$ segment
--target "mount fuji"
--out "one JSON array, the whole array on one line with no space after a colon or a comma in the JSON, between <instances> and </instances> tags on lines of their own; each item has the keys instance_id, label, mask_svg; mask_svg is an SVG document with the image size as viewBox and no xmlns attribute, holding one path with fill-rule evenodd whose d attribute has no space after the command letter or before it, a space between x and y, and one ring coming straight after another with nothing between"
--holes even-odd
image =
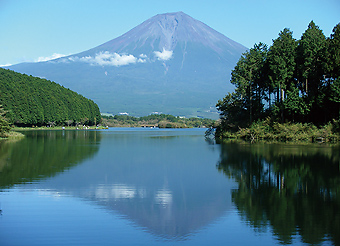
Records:
<instances>
[{"instance_id":1,"label":"mount fuji","mask_svg":"<svg viewBox=\"0 0 340 246\"><path fill-rule=\"evenodd\" d=\"M215 108L215 103L234 87L229 83L231 71L242 54L247 48L211 28L205 24L181 12L156 15L121 36L89 50L76 54L49 61L36 63L23 63L11 66L9 69L19 72L52 80L93 100L99 105L101 112L114 114L125 113L135 116L141 116L156 112L189 117L200 117L217 118L218 114Z\"/></svg>"}]
</instances>

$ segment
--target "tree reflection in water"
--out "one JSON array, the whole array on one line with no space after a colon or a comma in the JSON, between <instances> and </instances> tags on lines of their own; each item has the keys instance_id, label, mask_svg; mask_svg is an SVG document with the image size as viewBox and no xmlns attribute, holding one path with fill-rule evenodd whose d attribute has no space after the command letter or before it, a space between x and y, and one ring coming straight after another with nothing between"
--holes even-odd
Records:
<instances>
[{"instance_id":1,"label":"tree reflection in water","mask_svg":"<svg viewBox=\"0 0 340 246\"><path fill-rule=\"evenodd\" d=\"M19 183L30 183L47 177L51 177L64 170L72 167L93 156L99 149L99 144L101 140L100 132L94 131L42 131L29 131L25 132L26 138L20 140L15 142L1 141L0 144L0 188L7 188Z\"/></svg>"},{"instance_id":2,"label":"tree reflection in water","mask_svg":"<svg viewBox=\"0 0 340 246\"><path fill-rule=\"evenodd\" d=\"M340 200L339 196L340 188L340 150L339 146L306 145L262 144L235 144L231 143L222 145L220 161L217 166L219 171L236 180L240 187L232 192L232 198L242 218L256 230L265 230L270 228L281 243L289 245L298 234L304 243L313 244L318 244L328 240L335 244L340 246Z\"/></svg>"}]
</instances>

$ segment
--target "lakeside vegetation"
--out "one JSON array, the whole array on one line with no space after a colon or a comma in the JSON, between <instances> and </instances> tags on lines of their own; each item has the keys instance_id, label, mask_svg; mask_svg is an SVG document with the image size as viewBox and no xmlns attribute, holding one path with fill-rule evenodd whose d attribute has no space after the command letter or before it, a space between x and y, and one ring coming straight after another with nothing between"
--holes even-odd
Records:
<instances>
[{"instance_id":1,"label":"lakeside vegetation","mask_svg":"<svg viewBox=\"0 0 340 246\"><path fill-rule=\"evenodd\" d=\"M215 126L216 121L211 119L203 118L184 118L176 116L164 114L152 114L148 116L136 117L125 115L106 116L102 116L102 125L112 127L149 127L170 128L194 128L196 127L207 128Z\"/></svg>"},{"instance_id":2,"label":"lakeside vegetation","mask_svg":"<svg viewBox=\"0 0 340 246\"><path fill-rule=\"evenodd\" d=\"M269 116L267 119L258 121L253 123L248 127L240 128L236 131L227 131L219 132L219 139L241 139L252 142L257 141L266 140L264 141L295 142L314 142L323 143L325 142L332 143L340 141L340 128L339 121L335 121L330 122L325 125L318 127L313 124L309 123L281 123L273 121Z\"/></svg>"},{"instance_id":3,"label":"lakeside vegetation","mask_svg":"<svg viewBox=\"0 0 340 246\"><path fill-rule=\"evenodd\" d=\"M215 136L217 139L240 138L249 140L270 139L289 141L293 140L300 141L318 139L324 141L339 141L340 137L339 117L340 107L340 23L335 26L330 37L326 38L322 31L312 20L299 40L294 39L291 31L287 28L281 31L270 47L262 43L257 44L242 55L232 72L231 83L236 87L235 91L226 95L223 99L218 101L217 108L221 113L221 124L217 127Z\"/></svg>"},{"instance_id":4,"label":"lakeside vegetation","mask_svg":"<svg viewBox=\"0 0 340 246\"><path fill-rule=\"evenodd\" d=\"M6 112L3 108L1 104L0 106L0 139L3 138L7 138L9 136L9 132L11 129L10 123L9 122L6 118L5 116Z\"/></svg>"}]
</instances>

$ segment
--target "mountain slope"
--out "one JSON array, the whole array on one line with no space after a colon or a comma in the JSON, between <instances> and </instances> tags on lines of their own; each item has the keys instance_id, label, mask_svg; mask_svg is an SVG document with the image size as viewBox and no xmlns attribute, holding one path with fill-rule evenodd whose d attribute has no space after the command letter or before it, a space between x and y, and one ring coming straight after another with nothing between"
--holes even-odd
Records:
<instances>
[{"instance_id":1,"label":"mountain slope","mask_svg":"<svg viewBox=\"0 0 340 246\"><path fill-rule=\"evenodd\" d=\"M121 112L127 112L132 115L137 116L147 115L153 112L160 112L177 115L217 118L215 107L217 100L223 97L232 87L229 82L231 70L246 48L214 30L203 23L181 12L157 15L151 18L119 37L89 50L73 55L46 62L36 63L25 63L12 66L10 69L21 72L47 78L57 82L95 101L99 106L102 112L117 114Z\"/></svg>"}]
</instances>

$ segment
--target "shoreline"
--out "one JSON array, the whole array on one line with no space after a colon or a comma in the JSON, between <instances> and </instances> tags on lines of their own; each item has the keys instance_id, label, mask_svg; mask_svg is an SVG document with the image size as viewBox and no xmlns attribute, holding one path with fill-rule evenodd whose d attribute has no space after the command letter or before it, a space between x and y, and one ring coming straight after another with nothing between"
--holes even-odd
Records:
<instances>
[{"instance_id":1,"label":"shoreline","mask_svg":"<svg viewBox=\"0 0 340 246\"><path fill-rule=\"evenodd\" d=\"M9 140L20 139L25 137L25 135L21 133L16 131L10 130L6 135L6 137L0 137L0 140Z\"/></svg>"},{"instance_id":2,"label":"shoreline","mask_svg":"<svg viewBox=\"0 0 340 246\"><path fill-rule=\"evenodd\" d=\"M218 141L241 140L248 142L279 142L284 143L288 142L297 143L340 143L339 121L330 122L323 126L318 127L313 124L303 123L285 123L271 122L268 120L259 121L254 123L250 126L245 128L239 128L236 130L218 128L215 135L215 139Z\"/></svg>"},{"instance_id":3,"label":"shoreline","mask_svg":"<svg viewBox=\"0 0 340 246\"><path fill-rule=\"evenodd\" d=\"M101 126L99 127L93 126L79 127L71 126L73 127L69 127L63 126L65 127L60 126L52 127L47 127L43 126L45 127L15 127L10 130L13 131L22 131L39 130L97 130L106 129L109 127L105 127Z\"/></svg>"}]
</instances>

